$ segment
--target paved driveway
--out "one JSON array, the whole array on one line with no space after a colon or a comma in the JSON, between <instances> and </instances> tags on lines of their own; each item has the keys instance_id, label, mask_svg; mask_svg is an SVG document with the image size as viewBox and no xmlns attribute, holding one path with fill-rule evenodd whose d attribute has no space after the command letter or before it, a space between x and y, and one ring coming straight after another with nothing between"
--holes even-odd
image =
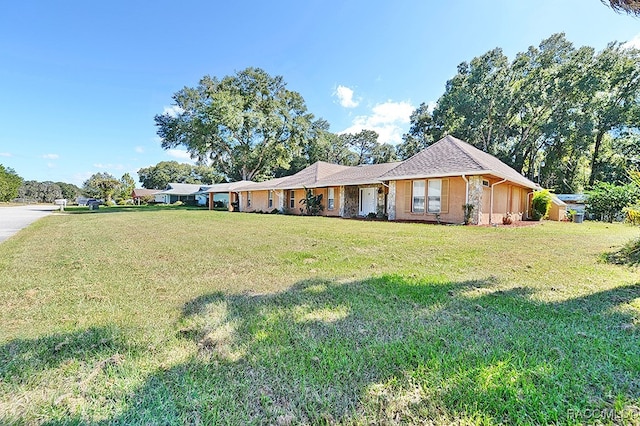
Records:
<instances>
[{"instance_id":1,"label":"paved driveway","mask_svg":"<svg viewBox=\"0 0 640 426\"><path fill-rule=\"evenodd\" d=\"M28 206L6 207L0 207L0 243L16 233L20 230L39 219L48 215L55 210L59 210L59 207L54 205L26 205Z\"/></svg>"}]
</instances>

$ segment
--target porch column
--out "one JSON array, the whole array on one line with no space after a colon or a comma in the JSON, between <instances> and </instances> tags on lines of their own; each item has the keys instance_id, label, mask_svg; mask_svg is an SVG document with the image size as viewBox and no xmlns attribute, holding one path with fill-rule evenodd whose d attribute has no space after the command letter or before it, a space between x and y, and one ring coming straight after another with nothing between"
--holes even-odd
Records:
<instances>
[{"instance_id":1,"label":"porch column","mask_svg":"<svg viewBox=\"0 0 640 426\"><path fill-rule=\"evenodd\" d=\"M339 189L339 200L340 206L339 213L340 217L344 217L345 211L345 190L344 186L340 186Z\"/></svg>"},{"instance_id":2,"label":"porch column","mask_svg":"<svg viewBox=\"0 0 640 426\"><path fill-rule=\"evenodd\" d=\"M482 183L482 176L469 176L469 194L468 203L474 206L471 216L470 221L471 224L476 225L480 224L482 211L483 199L483 195L484 189Z\"/></svg>"},{"instance_id":3,"label":"porch column","mask_svg":"<svg viewBox=\"0 0 640 426\"><path fill-rule=\"evenodd\" d=\"M389 181L389 190L387 198L387 210L388 220L396 220L396 181Z\"/></svg>"}]
</instances>

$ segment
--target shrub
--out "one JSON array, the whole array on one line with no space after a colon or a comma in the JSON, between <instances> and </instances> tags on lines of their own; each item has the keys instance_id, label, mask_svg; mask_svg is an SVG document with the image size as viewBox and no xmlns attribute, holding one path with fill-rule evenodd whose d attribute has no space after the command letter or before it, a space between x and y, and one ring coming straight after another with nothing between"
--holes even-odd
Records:
<instances>
[{"instance_id":1,"label":"shrub","mask_svg":"<svg viewBox=\"0 0 640 426\"><path fill-rule=\"evenodd\" d=\"M465 204L461 207L463 207L464 213L464 224L467 225L469 224L471 220L471 216L474 209L474 205L472 204Z\"/></svg>"},{"instance_id":2,"label":"shrub","mask_svg":"<svg viewBox=\"0 0 640 426\"><path fill-rule=\"evenodd\" d=\"M635 204L637 205L629 206L624 208L623 211L625 214L625 221L633 225L640 225L640 204Z\"/></svg>"},{"instance_id":3,"label":"shrub","mask_svg":"<svg viewBox=\"0 0 640 426\"><path fill-rule=\"evenodd\" d=\"M302 214L313 216L319 215L323 211L324 207L322 204L323 194L314 195L311 189L305 188L305 198L299 201L305 207L300 209Z\"/></svg>"},{"instance_id":4,"label":"shrub","mask_svg":"<svg viewBox=\"0 0 640 426\"><path fill-rule=\"evenodd\" d=\"M613 222L617 218L622 215L624 208L629 206L638 200L640 194L637 186L631 184L625 185L616 185L604 182L598 182L591 191L587 193L588 197L586 203L587 212L595 216L596 219L609 222Z\"/></svg>"},{"instance_id":5,"label":"shrub","mask_svg":"<svg viewBox=\"0 0 640 426\"><path fill-rule=\"evenodd\" d=\"M549 191L545 189L545 190L536 191L533 196L532 203L532 211L534 220L541 220L547 217L551 204L552 197Z\"/></svg>"},{"instance_id":6,"label":"shrub","mask_svg":"<svg viewBox=\"0 0 640 426\"><path fill-rule=\"evenodd\" d=\"M182 206L184 203L181 201L179 200L175 202L171 205L176 206Z\"/></svg>"}]
</instances>

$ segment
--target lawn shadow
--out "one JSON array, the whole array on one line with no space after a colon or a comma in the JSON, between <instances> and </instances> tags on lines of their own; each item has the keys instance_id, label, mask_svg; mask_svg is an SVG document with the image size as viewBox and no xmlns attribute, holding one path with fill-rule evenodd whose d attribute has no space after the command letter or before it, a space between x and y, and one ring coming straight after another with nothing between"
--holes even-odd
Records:
<instances>
[{"instance_id":1,"label":"lawn shadow","mask_svg":"<svg viewBox=\"0 0 640 426\"><path fill-rule=\"evenodd\" d=\"M175 332L197 353L185 362L155 371L127 402L127 410L98 424L316 424L353 423L395 424L452 423L519 423L542 424L570 422L568 411L630 406L640 399L640 337L632 313L618 308L640 297L640 283L562 302L544 303L533 300L528 289L508 288L491 278L461 282L442 282L390 276L345 283L314 279L301 282L278 294L205 294L185 303Z\"/></svg>"}]
</instances>

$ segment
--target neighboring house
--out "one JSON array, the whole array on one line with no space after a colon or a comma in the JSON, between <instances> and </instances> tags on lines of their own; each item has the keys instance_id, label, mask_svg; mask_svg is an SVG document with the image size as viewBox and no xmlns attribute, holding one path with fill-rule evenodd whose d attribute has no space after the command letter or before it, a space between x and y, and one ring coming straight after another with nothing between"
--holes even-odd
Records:
<instances>
[{"instance_id":1,"label":"neighboring house","mask_svg":"<svg viewBox=\"0 0 640 426\"><path fill-rule=\"evenodd\" d=\"M352 167L318 162L291 176L260 182L240 182L212 185L202 191L209 196L210 209L217 199L225 199L229 209L247 212L258 211L269 212L275 209L301 215L303 205L299 202L305 198L305 188L323 196L323 216L360 217L374 216L391 220L401 220L452 223L462 223L464 219L464 204L473 205L470 220L472 224L502 223L502 218L508 214L515 220L528 218L532 193L538 186L496 158L452 136L448 136L403 162L356 166Z\"/></svg>"},{"instance_id":2,"label":"neighboring house","mask_svg":"<svg viewBox=\"0 0 640 426\"><path fill-rule=\"evenodd\" d=\"M153 197L155 201L155 195L161 192L161 190L156 189L134 188L131 194L131 196L135 204L141 204L142 200L146 198L150 198Z\"/></svg>"},{"instance_id":3,"label":"neighboring house","mask_svg":"<svg viewBox=\"0 0 640 426\"><path fill-rule=\"evenodd\" d=\"M565 203L567 211L572 210L578 213L585 214L586 207L586 200L587 198L585 194L556 194L557 198Z\"/></svg>"},{"instance_id":4,"label":"neighboring house","mask_svg":"<svg viewBox=\"0 0 640 426\"><path fill-rule=\"evenodd\" d=\"M155 194L156 202L159 202L167 204L172 204L178 201L186 203L196 203L199 205L206 205L208 198L200 193L212 185L191 184L177 183L169 183L166 189Z\"/></svg>"}]
</instances>

